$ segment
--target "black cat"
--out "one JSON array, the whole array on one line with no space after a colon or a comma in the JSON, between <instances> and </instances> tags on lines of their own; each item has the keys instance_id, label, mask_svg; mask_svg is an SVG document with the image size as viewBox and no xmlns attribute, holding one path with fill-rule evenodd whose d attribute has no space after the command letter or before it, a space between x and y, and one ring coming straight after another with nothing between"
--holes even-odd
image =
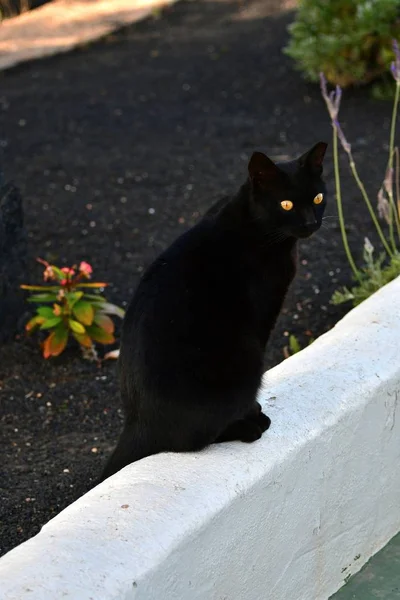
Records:
<instances>
[{"instance_id":1,"label":"black cat","mask_svg":"<svg viewBox=\"0 0 400 600\"><path fill-rule=\"evenodd\" d=\"M262 413L256 398L263 372L263 357L266 345L295 272L297 239L308 237L320 228L325 207L325 186L322 179L322 165L327 145L321 142L297 160L276 165L261 152L254 153L248 166L249 177L237 194L214 205L198 224L182 235L154 262L143 276L125 317L119 361L121 394L125 413L125 424L117 446L103 472L102 480L134 461L162 451L186 452L199 450L212 443L234 440L253 443L270 426L270 419Z\"/></svg>"}]
</instances>

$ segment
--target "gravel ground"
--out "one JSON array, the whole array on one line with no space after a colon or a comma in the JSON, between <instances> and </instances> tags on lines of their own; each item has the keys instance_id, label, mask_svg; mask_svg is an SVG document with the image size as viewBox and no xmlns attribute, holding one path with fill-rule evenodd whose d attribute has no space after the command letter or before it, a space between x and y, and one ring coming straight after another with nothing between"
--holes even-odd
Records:
<instances>
[{"instance_id":1,"label":"gravel ground","mask_svg":"<svg viewBox=\"0 0 400 600\"><path fill-rule=\"evenodd\" d=\"M199 217L219 195L235 190L245 177L247 161L253 149L262 148L275 158L297 155L319 140L330 140L331 129L317 86L305 83L281 51L287 40L286 28L294 16L277 0L183 1L154 18L132 26L71 53L24 65L0 74L0 141L3 165L7 178L13 178L23 193L32 262L31 282L41 279L41 270L33 260L38 255L65 265L84 259L93 264L97 279L109 281L108 297L115 303L124 304L134 289L143 270L157 254ZM35 339L20 337L0 350L1 438L1 467L0 540L2 554L39 531L43 524L87 490L99 474L106 456L116 441L121 423L114 362L106 362L102 368L83 362L74 347L56 360L43 361ZM349 270L344 258L332 193L325 226L313 239L300 244L300 270L265 357L267 368L281 362L288 332L296 334L302 344L330 329L349 307L333 307L328 302L335 287L349 282ZM362 173L374 192L379 188L389 127L390 105L372 100L366 89L344 94L342 118ZM343 165L343 176L350 240L356 250L361 248L363 236L370 233L369 219ZM328 154L326 176L332 190L332 165Z\"/></svg>"}]
</instances>

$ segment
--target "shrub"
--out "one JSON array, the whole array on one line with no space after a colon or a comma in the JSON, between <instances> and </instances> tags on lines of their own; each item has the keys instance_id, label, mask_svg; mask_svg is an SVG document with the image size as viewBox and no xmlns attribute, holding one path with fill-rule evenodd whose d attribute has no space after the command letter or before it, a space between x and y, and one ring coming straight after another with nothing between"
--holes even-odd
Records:
<instances>
[{"instance_id":1,"label":"shrub","mask_svg":"<svg viewBox=\"0 0 400 600\"><path fill-rule=\"evenodd\" d=\"M53 282L49 285L21 285L21 288L33 292L27 301L38 304L35 316L29 320L25 327L28 334L38 329L50 331L50 335L41 343L44 358L60 355L64 350L71 334L79 344L86 358L98 358L93 343L110 344L114 342L114 324L109 315L116 315L123 319L124 313L123 309L107 302L105 298L97 293L88 293L86 289L98 290L107 286L107 283L93 282L88 282L92 273L92 268L87 262L81 262L79 266L59 268L41 259L36 259L45 266L43 276L44 282Z\"/></svg>"},{"instance_id":2,"label":"shrub","mask_svg":"<svg viewBox=\"0 0 400 600\"><path fill-rule=\"evenodd\" d=\"M300 0L295 22L288 27L292 38L284 51L295 60L299 69L312 81L317 81L321 70L329 82L345 87L350 85L367 83L388 71L392 59L391 40L400 36L400 0Z\"/></svg>"}]
</instances>

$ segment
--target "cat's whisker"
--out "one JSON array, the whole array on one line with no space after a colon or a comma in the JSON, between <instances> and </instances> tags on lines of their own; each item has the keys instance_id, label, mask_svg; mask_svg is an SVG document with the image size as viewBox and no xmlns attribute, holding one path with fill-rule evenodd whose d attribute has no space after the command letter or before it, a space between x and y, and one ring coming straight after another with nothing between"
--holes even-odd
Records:
<instances>
[{"instance_id":1,"label":"cat's whisker","mask_svg":"<svg viewBox=\"0 0 400 600\"><path fill-rule=\"evenodd\" d=\"M287 236L284 232L278 231L272 233L272 235L268 235L265 240L265 243L264 247L269 247L274 244L281 242L288 238L287 237Z\"/></svg>"}]
</instances>

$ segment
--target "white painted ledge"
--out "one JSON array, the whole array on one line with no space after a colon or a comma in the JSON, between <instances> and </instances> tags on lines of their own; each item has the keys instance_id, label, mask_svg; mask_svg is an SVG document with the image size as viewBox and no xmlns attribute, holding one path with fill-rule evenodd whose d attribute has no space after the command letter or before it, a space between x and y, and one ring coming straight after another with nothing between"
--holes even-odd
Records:
<instances>
[{"instance_id":1,"label":"white painted ledge","mask_svg":"<svg viewBox=\"0 0 400 600\"><path fill-rule=\"evenodd\" d=\"M400 394L400 278L347 315L332 331L319 338L312 346L268 372L261 400L272 420L271 428L258 443L250 445L235 443L214 446L200 453L183 455L166 454L150 457L131 465L74 503L51 521L33 538L0 559L0 597L4 600L247 600L325 600L353 574L400 529L400 416L397 411Z\"/></svg>"}]
</instances>

